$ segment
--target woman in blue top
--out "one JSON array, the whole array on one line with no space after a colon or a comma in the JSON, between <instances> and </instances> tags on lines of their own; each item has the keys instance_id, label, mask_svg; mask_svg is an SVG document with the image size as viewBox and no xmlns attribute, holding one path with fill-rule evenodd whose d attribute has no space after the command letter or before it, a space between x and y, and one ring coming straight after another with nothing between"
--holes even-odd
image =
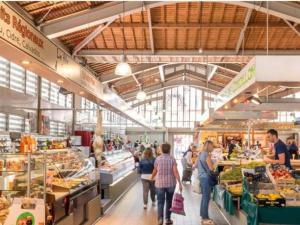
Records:
<instances>
[{"instance_id":1,"label":"woman in blue top","mask_svg":"<svg viewBox=\"0 0 300 225\"><path fill-rule=\"evenodd\" d=\"M209 181L209 171L213 171L214 169L210 153L213 151L213 142L211 141L206 141L201 152L198 157L198 161L197 163L200 182L200 186L202 194L200 209L200 215L202 219L202 223L203 225L210 224L214 224L214 223L209 217L208 212L209 204L212 188Z\"/></svg>"},{"instance_id":2,"label":"woman in blue top","mask_svg":"<svg viewBox=\"0 0 300 225\"><path fill-rule=\"evenodd\" d=\"M151 179L151 176L154 169L154 165L155 159L153 156L153 153L151 148L146 148L145 152L144 150L143 159L140 161L139 166L139 172L141 175L142 182L143 186L143 195L144 209L147 209L148 199L149 192L150 190L150 195L152 202L153 206L155 206L155 192L156 194L155 185L155 181Z\"/></svg>"}]
</instances>

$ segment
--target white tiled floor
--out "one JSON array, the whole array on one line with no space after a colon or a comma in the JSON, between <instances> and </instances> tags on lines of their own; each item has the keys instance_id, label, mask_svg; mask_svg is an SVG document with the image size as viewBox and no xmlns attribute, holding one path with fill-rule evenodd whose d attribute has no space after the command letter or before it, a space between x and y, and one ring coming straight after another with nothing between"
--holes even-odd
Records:
<instances>
[{"instance_id":1,"label":"white tiled floor","mask_svg":"<svg viewBox=\"0 0 300 225\"><path fill-rule=\"evenodd\" d=\"M156 207L152 207L149 202L149 206L147 210L143 210L142 195L142 187L141 182L139 182L131 188L128 193L125 194L123 198L110 209L105 215L96 225L153 225L157 224L156 213ZM193 192L190 184L186 184L184 190L185 204L186 216L182 216L173 214L172 218L174 221L174 225L197 225L200 223L199 210L200 199L201 199L200 195ZM217 225L227 225L227 223L214 204L212 203L209 210L210 214L210 217L214 220Z\"/></svg>"}]
</instances>

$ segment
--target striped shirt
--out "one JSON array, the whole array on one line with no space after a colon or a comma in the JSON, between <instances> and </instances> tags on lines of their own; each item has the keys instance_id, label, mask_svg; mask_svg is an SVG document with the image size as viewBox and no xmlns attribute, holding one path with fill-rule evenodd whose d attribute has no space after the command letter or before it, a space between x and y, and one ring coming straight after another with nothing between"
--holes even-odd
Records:
<instances>
[{"instance_id":1,"label":"striped shirt","mask_svg":"<svg viewBox=\"0 0 300 225\"><path fill-rule=\"evenodd\" d=\"M163 154L156 159L154 167L157 169L157 174L155 180L155 186L158 188L162 188L175 187L176 185L176 179L173 172L173 166L176 165L176 161L173 157L168 154Z\"/></svg>"}]
</instances>

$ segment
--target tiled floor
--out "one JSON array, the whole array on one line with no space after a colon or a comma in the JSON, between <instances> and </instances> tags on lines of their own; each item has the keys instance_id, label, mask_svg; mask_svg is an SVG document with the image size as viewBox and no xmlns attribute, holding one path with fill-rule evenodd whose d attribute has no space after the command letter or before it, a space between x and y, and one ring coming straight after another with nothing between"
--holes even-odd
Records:
<instances>
[{"instance_id":1,"label":"tiled floor","mask_svg":"<svg viewBox=\"0 0 300 225\"><path fill-rule=\"evenodd\" d=\"M125 194L123 198L109 210L106 214L96 225L157 225L156 214L156 207L149 206L147 210L143 210L142 199L142 187L141 182L139 182L131 188L127 194ZM172 217L174 221L174 225L197 225L200 223L199 210L200 199L201 199L200 195L193 192L190 184L186 184L184 190L185 204L186 216L182 216L173 214ZM209 211L211 217L217 225L228 225L224 218L216 207L212 202Z\"/></svg>"}]
</instances>

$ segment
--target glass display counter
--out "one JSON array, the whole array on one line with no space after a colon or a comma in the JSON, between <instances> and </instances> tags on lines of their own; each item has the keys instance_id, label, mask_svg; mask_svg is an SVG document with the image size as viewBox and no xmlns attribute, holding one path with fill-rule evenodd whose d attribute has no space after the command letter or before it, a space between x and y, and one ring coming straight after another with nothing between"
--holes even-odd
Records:
<instances>
[{"instance_id":1,"label":"glass display counter","mask_svg":"<svg viewBox=\"0 0 300 225\"><path fill-rule=\"evenodd\" d=\"M101 161L100 172L100 178L102 195L102 211L104 211L110 207L123 193L127 191L129 187L136 183L138 175L135 170L135 165L133 156L130 152L122 150L115 151L109 152L105 152L103 155L103 160Z\"/></svg>"},{"instance_id":2,"label":"glass display counter","mask_svg":"<svg viewBox=\"0 0 300 225\"><path fill-rule=\"evenodd\" d=\"M104 158L104 160L102 160L100 170L101 184L111 184L119 180L120 179L125 175L134 170L135 166L134 164L134 160L132 155L130 152L119 150L121 151L114 151L110 153L108 152L103 154Z\"/></svg>"}]
</instances>

